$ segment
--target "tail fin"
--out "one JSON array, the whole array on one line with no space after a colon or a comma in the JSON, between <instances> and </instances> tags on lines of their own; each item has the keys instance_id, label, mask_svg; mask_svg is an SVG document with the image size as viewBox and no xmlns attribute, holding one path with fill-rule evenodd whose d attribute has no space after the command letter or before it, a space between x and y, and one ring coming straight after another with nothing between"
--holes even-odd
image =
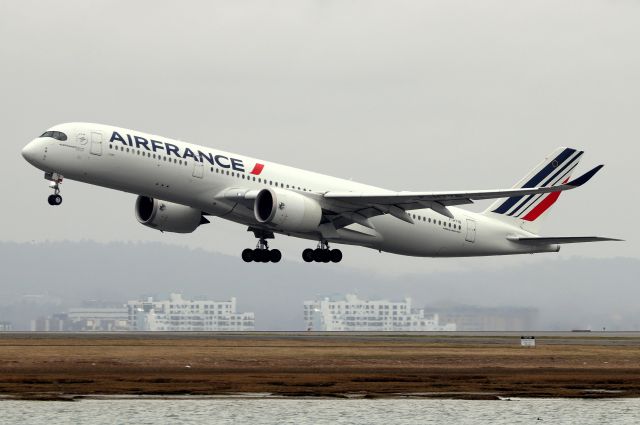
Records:
<instances>
[{"instance_id":1,"label":"tail fin","mask_svg":"<svg viewBox=\"0 0 640 425\"><path fill-rule=\"evenodd\" d=\"M560 196L560 192L553 193L512 197L498 200L487 209L484 214L517 226L535 234L539 233L541 220L545 214ZM513 187L516 188L549 187L565 183L570 179L572 172L578 164L584 152L575 149L562 147L555 150L549 155L528 174Z\"/></svg>"}]
</instances>

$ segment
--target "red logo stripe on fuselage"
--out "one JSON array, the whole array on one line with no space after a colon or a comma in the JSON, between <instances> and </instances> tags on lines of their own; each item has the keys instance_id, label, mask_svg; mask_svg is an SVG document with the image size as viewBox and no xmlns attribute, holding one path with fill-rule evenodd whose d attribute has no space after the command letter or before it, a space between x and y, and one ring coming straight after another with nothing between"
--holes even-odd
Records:
<instances>
[{"instance_id":1,"label":"red logo stripe on fuselage","mask_svg":"<svg viewBox=\"0 0 640 425\"><path fill-rule=\"evenodd\" d=\"M250 173L250 174L255 175L260 175L264 168L264 164L258 163L256 163L253 169Z\"/></svg>"}]
</instances>

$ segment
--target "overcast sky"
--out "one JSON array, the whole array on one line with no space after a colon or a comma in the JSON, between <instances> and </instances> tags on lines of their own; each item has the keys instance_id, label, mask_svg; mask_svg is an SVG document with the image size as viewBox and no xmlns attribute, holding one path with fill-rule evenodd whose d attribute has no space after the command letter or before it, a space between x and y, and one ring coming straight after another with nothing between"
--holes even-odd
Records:
<instances>
[{"instance_id":1,"label":"overcast sky","mask_svg":"<svg viewBox=\"0 0 640 425\"><path fill-rule=\"evenodd\" d=\"M137 223L133 214L134 196L66 180L63 186L64 205L53 209L45 203L49 190L40 172L20 158L21 147L56 122L93 121L136 129L398 190L483 189L509 187L558 145L571 146L587 151L579 171L603 162L606 168L587 186L563 195L542 231L547 235L599 235L625 238L629 242L565 247L558 256L639 257L640 227L634 221L639 206L637 165L640 149L640 1L450 1L213 1L191 2L147 1L5 1L0 2L0 112L3 151L0 157L2 208L0 240L29 241L90 239L100 241L137 240L162 241L236 255L256 241L242 226L217 220L189 235L162 235ZM444 268L499 267L546 259L548 255L467 260L413 259L348 246L342 266L387 272L400 269L418 272ZM282 249L287 258L297 259L309 242L279 236L272 246ZM471 207L482 211L487 202Z\"/></svg>"}]
</instances>

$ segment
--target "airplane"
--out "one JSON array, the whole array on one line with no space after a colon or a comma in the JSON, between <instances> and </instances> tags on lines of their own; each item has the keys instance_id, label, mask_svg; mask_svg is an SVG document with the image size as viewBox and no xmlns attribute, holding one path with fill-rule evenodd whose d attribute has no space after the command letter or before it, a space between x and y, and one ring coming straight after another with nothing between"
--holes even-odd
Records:
<instances>
[{"instance_id":1,"label":"airplane","mask_svg":"<svg viewBox=\"0 0 640 425\"><path fill-rule=\"evenodd\" d=\"M558 252L562 244L620 240L606 237L540 236L540 224L562 192L582 186L604 166L600 164L578 178L570 179L584 152L568 147L557 148L510 189L416 192L389 190L206 147L114 126L79 122L61 124L50 128L23 148L22 155L30 164L43 171L54 193L47 198L50 205L59 206L62 202L60 187L65 178L138 195L134 207L136 219L143 225L163 232L190 233L209 221L208 217L217 217L244 225L258 240L255 249L243 249L241 257L245 262L278 263L283 256L278 249L270 249L268 243L276 234L297 237L317 242L316 248L303 249L302 258L305 262L337 263L342 260L342 251L330 248L329 243L363 246L382 252L421 257L463 257ZM494 198L494 203L482 213L469 212L456 206Z\"/></svg>"}]
</instances>

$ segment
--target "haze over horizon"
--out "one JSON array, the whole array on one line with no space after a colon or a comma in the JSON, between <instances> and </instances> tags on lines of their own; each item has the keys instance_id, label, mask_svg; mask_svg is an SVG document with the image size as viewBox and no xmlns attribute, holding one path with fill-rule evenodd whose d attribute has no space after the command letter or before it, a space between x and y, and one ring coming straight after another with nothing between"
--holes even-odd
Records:
<instances>
[{"instance_id":1,"label":"haze over horizon","mask_svg":"<svg viewBox=\"0 0 640 425\"><path fill-rule=\"evenodd\" d=\"M557 146L568 145L587 151L577 173L603 162L607 167L585 187L562 195L542 232L552 236L594 235L624 238L628 242L565 246L556 257L638 257L640 229L630 224L629 211L638 210L638 197L622 193L637 180L634 163L639 155L637 115L640 105L640 3L631 1L558 2L456 1L447 2L361 1L201 2L189 9L178 3L68 0L61 3L10 1L0 3L0 79L4 150L0 158L0 190L5 199L0 229L1 241L157 241L238 256L243 248L256 245L253 236L242 226L216 219L190 235L159 234L136 223L133 213L135 196L69 181L63 184L64 205L52 209L45 203L49 190L40 172L20 158L20 148L54 123L73 121L95 121L136 129L398 190L453 190L509 187ZM344 247L344 266L385 276L403 272L494 270L547 263L549 256L433 260L381 254L362 248ZM271 245L282 250L285 259L300 262L300 252L313 243L280 236ZM476 211L486 208L487 202L470 207Z\"/></svg>"},{"instance_id":2,"label":"haze over horizon","mask_svg":"<svg viewBox=\"0 0 640 425\"><path fill-rule=\"evenodd\" d=\"M185 297L221 300L237 297L239 310L256 312L256 330L303 330L302 301L330 295L354 293L363 298L399 300L411 296L415 308L430 306L432 311L442 305L459 304L486 307L529 307L539 309L538 325L540 330L602 329L615 330L640 330L640 286L637 281L640 271L640 260L629 258L598 259L581 257L567 258L552 257L543 262L512 266L490 272L456 271L383 275L334 264L301 264L285 260L280 264L245 264L238 257L158 243L101 243L86 242L0 243L0 257L5 262L0 272L0 321L10 318L23 323L40 315L60 312L69 307L79 307L85 299L119 302L150 296L166 296L173 292L183 293ZM49 304L40 306L25 301L24 295L44 295ZM612 271L618 274L612 279Z\"/></svg>"}]
</instances>

